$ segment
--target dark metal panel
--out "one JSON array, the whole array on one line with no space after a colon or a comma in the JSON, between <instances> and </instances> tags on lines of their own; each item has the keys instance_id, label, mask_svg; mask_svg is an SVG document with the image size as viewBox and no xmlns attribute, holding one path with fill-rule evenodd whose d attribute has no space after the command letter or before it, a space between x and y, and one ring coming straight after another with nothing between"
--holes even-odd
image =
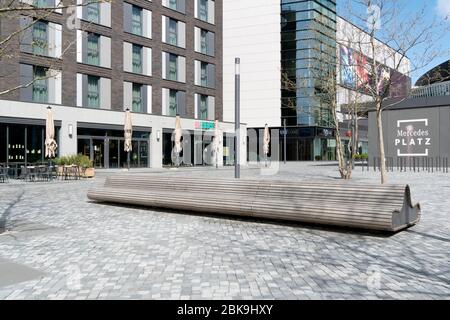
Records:
<instances>
[{"instance_id":1,"label":"dark metal panel","mask_svg":"<svg viewBox=\"0 0 450 320\"><path fill-rule=\"evenodd\" d=\"M115 130L123 130L124 126L123 125L105 124L95 123L81 122L77 122L77 127L80 128L94 129ZM152 128L150 127L133 126L133 131L137 131L150 132L152 131Z\"/></svg>"}]
</instances>

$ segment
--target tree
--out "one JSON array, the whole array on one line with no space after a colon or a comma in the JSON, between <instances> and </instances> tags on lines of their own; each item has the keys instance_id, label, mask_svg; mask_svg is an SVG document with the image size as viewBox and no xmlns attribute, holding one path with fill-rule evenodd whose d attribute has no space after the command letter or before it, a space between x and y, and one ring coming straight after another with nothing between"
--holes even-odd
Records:
<instances>
[{"instance_id":1,"label":"tree","mask_svg":"<svg viewBox=\"0 0 450 320\"><path fill-rule=\"evenodd\" d=\"M352 32L347 35L347 40L352 48L356 48L368 58L366 68L370 81L364 84L364 90L371 97L376 113L377 133L379 144L379 156L381 160L381 184L387 183L384 138L382 119L382 112L393 105L387 102L399 79L392 75L405 74L410 75L412 71L421 70L445 52L439 39L449 31L449 25L445 18L428 17L430 9L428 3L418 10L414 9L407 0L347 0L346 18L362 28L365 32ZM387 49L387 45L392 49Z\"/></svg>"},{"instance_id":2,"label":"tree","mask_svg":"<svg viewBox=\"0 0 450 320\"><path fill-rule=\"evenodd\" d=\"M344 144L341 136L340 127L340 115L341 111L336 97L337 91L337 73L338 65L335 49L330 47L327 50L324 45L319 48L314 48L316 55L309 60L309 70L313 76L314 80L314 95L320 105L312 109L298 105L296 96L299 94L306 95L311 94L306 91L311 85L310 80L295 76L290 77L287 72L281 72L281 87L284 92L285 98L282 103L283 107L297 112L309 115L316 119L317 125L322 125L335 129L336 149L336 157L338 161L338 169L341 178L346 180L351 178L354 158L353 154L356 148L350 143L351 150L348 162L345 158ZM354 114L358 114L354 111L358 104L356 99L349 102L345 111L352 120Z\"/></svg>"},{"instance_id":3,"label":"tree","mask_svg":"<svg viewBox=\"0 0 450 320\"><path fill-rule=\"evenodd\" d=\"M67 19L66 23L67 27L75 29L80 28L80 23L76 16L76 10L80 7L86 7L102 3L109 3L113 0L86 0L82 1L72 0L0 0L0 62L3 67L0 76L0 81L12 77L6 65L17 56L18 45L25 34L29 34L35 25L50 18L58 13L63 13ZM55 77L55 73L47 72L45 75L37 76L26 82L5 87L0 90L0 97L6 95L22 88L28 87L39 81ZM61 44L61 53L58 58L63 59L66 53L70 51L76 42L76 39L72 39ZM47 44L42 41L32 39L30 46L42 49L46 48ZM59 61L55 60L50 62L45 66L49 70L53 70ZM37 56L40 54L34 52L30 52L30 55ZM93 22L85 22L89 24Z\"/></svg>"}]
</instances>

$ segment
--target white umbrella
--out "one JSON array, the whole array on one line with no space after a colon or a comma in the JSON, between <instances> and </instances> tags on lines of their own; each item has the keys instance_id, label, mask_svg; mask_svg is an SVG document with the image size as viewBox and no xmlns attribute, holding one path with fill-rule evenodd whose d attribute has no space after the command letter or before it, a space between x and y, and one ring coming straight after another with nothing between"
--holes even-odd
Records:
<instances>
[{"instance_id":1,"label":"white umbrella","mask_svg":"<svg viewBox=\"0 0 450 320\"><path fill-rule=\"evenodd\" d=\"M177 164L178 166L178 161L180 154L182 151L182 143L181 145L182 132L181 121L179 115L176 116L175 127L175 144L174 151L176 155L177 159Z\"/></svg>"},{"instance_id":2,"label":"white umbrella","mask_svg":"<svg viewBox=\"0 0 450 320\"><path fill-rule=\"evenodd\" d=\"M264 135L263 152L265 156L266 164L267 167L267 160L269 152L270 134L269 129L267 124L265 124Z\"/></svg>"},{"instance_id":3,"label":"white umbrella","mask_svg":"<svg viewBox=\"0 0 450 320\"><path fill-rule=\"evenodd\" d=\"M219 128L219 121L217 120L216 119L215 124L214 139L213 144L213 148L215 157L216 169L218 166L218 157L221 145L221 132Z\"/></svg>"},{"instance_id":4,"label":"white umbrella","mask_svg":"<svg viewBox=\"0 0 450 320\"><path fill-rule=\"evenodd\" d=\"M45 156L49 158L53 158L56 154L57 144L55 140L55 132L53 114L50 105L47 109L46 129L45 150Z\"/></svg>"},{"instance_id":5,"label":"white umbrella","mask_svg":"<svg viewBox=\"0 0 450 320\"><path fill-rule=\"evenodd\" d=\"M127 152L127 162L128 170L130 167L130 153L132 150L132 122L131 113L129 109L127 108L125 112L124 129L124 140L125 138L124 145L124 151Z\"/></svg>"}]
</instances>

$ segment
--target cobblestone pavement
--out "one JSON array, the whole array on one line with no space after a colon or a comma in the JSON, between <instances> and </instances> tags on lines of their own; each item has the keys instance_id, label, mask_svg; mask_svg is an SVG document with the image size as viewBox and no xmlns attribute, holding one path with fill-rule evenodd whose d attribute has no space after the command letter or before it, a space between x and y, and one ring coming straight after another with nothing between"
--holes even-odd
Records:
<instances>
[{"instance_id":1,"label":"cobblestone pavement","mask_svg":"<svg viewBox=\"0 0 450 320\"><path fill-rule=\"evenodd\" d=\"M0 299L254 299L414 299L450 299L450 174L438 173L389 173L390 182L411 183L414 200L420 201L423 208L421 223L407 231L390 236L297 224L270 223L266 221L186 214L181 212L148 210L139 208L90 203L86 197L87 188L103 183L105 175L118 173L104 171L93 180L45 183L18 183L13 181L0 186L0 234L0 260L24 266L36 272L31 280L0 286ZM257 169L243 169L242 178L281 179L337 179L336 169L330 164L292 163L285 166L273 177ZM219 169L146 170L150 173L201 176L233 176L233 168ZM378 174L356 170L354 180L378 183Z\"/></svg>"}]
</instances>

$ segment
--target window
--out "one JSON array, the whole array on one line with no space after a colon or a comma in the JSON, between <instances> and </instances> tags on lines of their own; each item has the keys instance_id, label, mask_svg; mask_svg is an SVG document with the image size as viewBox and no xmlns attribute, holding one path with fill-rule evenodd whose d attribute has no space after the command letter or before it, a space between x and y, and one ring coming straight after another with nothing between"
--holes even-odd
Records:
<instances>
[{"instance_id":1,"label":"window","mask_svg":"<svg viewBox=\"0 0 450 320\"><path fill-rule=\"evenodd\" d=\"M208 86L208 82L207 69L208 64L204 62L201 62L200 78L201 82L200 84L203 86Z\"/></svg>"},{"instance_id":2,"label":"window","mask_svg":"<svg viewBox=\"0 0 450 320\"><path fill-rule=\"evenodd\" d=\"M169 8L174 9L172 10L177 10L177 0L169 0Z\"/></svg>"},{"instance_id":3,"label":"window","mask_svg":"<svg viewBox=\"0 0 450 320\"><path fill-rule=\"evenodd\" d=\"M132 6L132 33L136 34L137 35L142 35L142 9L136 6Z\"/></svg>"},{"instance_id":4,"label":"window","mask_svg":"<svg viewBox=\"0 0 450 320\"><path fill-rule=\"evenodd\" d=\"M38 8L43 8L52 7L55 5L53 4L50 5L47 0L34 0L34 6Z\"/></svg>"},{"instance_id":5,"label":"window","mask_svg":"<svg viewBox=\"0 0 450 320\"><path fill-rule=\"evenodd\" d=\"M88 33L87 38L87 59L86 63L94 65L98 65L100 64L99 53L99 40L100 36L96 34L92 33Z\"/></svg>"},{"instance_id":6,"label":"window","mask_svg":"<svg viewBox=\"0 0 450 320\"><path fill-rule=\"evenodd\" d=\"M177 37L177 21L173 19L169 19L169 28L168 32L169 36L169 44L176 45L178 44Z\"/></svg>"},{"instance_id":7,"label":"window","mask_svg":"<svg viewBox=\"0 0 450 320\"><path fill-rule=\"evenodd\" d=\"M199 119L208 120L208 96L204 95L199 95Z\"/></svg>"},{"instance_id":8,"label":"window","mask_svg":"<svg viewBox=\"0 0 450 320\"><path fill-rule=\"evenodd\" d=\"M140 84L133 83L132 88L132 111L135 112L143 112L142 109L142 85Z\"/></svg>"},{"instance_id":9,"label":"window","mask_svg":"<svg viewBox=\"0 0 450 320\"><path fill-rule=\"evenodd\" d=\"M133 72L136 73L142 73L142 50L143 50L142 46L141 46L134 44L133 43L132 50L132 62Z\"/></svg>"},{"instance_id":10,"label":"window","mask_svg":"<svg viewBox=\"0 0 450 320\"><path fill-rule=\"evenodd\" d=\"M177 81L178 80L177 75L177 56L173 54L169 54L169 75L168 79L171 80Z\"/></svg>"},{"instance_id":11,"label":"window","mask_svg":"<svg viewBox=\"0 0 450 320\"><path fill-rule=\"evenodd\" d=\"M33 77L34 81L32 87L32 101L35 102L48 102L48 98L47 77L47 69L43 67L35 66L33 68Z\"/></svg>"},{"instance_id":12,"label":"window","mask_svg":"<svg viewBox=\"0 0 450 320\"><path fill-rule=\"evenodd\" d=\"M200 52L204 54L207 54L207 37L208 31L201 29L200 34L201 34L200 39Z\"/></svg>"},{"instance_id":13,"label":"window","mask_svg":"<svg viewBox=\"0 0 450 320\"><path fill-rule=\"evenodd\" d=\"M177 91L175 90L170 90L169 93L169 106L168 115L171 116L176 116L177 112Z\"/></svg>"},{"instance_id":14,"label":"window","mask_svg":"<svg viewBox=\"0 0 450 320\"><path fill-rule=\"evenodd\" d=\"M94 108L99 108L100 103L99 102L99 84L100 78L96 76L87 75L87 107Z\"/></svg>"},{"instance_id":15,"label":"window","mask_svg":"<svg viewBox=\"0 0 450 320\"><path fill-rule=\"evenodd\" d=\"M32 31L33 38L32 45L33 49L33 53L39 55L45 55L47 52L47 43L48 45L47 30L48 24L42 21L38 21L34 23L33 28L33 33Z\"/></svg>"},{"instance_id":16,"label":"window","mask_svg":"<svg viewBox=\"0 0 450 320\"><path fill-rule=\"evenodd\" d=\"M204 21L208 21L208 7L207 0L198 0L198 15L199 19L200 19Z\"/></svg>"},{"instance_id":17,"label":"window","mask_svg":"<svg viewBox=\"0 0 450 320\"><path fill-rule=\"evenodd\" d=\"M100 14L99 13L100 9L99 6L99 2L91 2L86 5L86 9L87 15L86 20L95 23L99 23L99 18Z\"/></svg>"}]
</instances>

